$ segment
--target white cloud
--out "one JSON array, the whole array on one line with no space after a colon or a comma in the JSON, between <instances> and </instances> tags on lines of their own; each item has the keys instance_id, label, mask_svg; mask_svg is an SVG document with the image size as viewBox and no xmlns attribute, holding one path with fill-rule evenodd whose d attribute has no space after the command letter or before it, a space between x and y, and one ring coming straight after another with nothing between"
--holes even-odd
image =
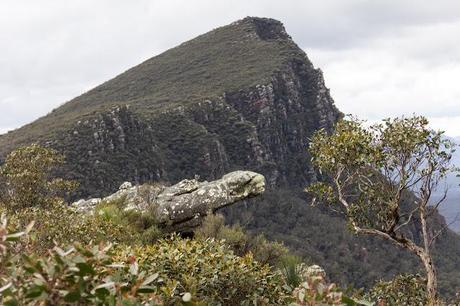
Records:
<instances>
[{"instance_id":1,"label":"white cloud","mask_svg":"<svg viewBox=\"0 0 460 306\"><path fill-rule=\"evenodd\" d=\"M314 63L323 69L327 83L338 106L343 112L353 114L365 119L376 120L388 117L416 114L427 116L433 122L433 127L446 130L448 135L455 136L460 135L460 90L458 83L460 76L460 47L453 38L460 35L460 22L440 23L431 25L415 26L404 28L399 32L391 35L378 36L368 41L367 45L357 48L331 50L315 49L307 50Z\"/></svg>"},{"instance_id":2,"label":"white cloud","mask_svg":"<svg viewBox=\"0 0 460 306\"><path fill-rule=\"evenodd\" d=\"M429 120L431 125L434 129L439 130L446 131L446 134L451 137L456 137L456 143L459 144L460 138L459 140L460 132L460 116L453 116L449 117L446 116L442 117L429 117Z\"/></svg>"}]
</instances>

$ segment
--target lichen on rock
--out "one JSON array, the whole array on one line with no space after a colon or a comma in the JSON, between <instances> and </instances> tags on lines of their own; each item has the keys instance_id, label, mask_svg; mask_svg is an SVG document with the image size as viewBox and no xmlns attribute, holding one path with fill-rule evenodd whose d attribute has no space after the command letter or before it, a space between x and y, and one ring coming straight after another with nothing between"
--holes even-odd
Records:
<instances>
[{"instance_id":1,"label":"lichen on rock","mask_svg":"<svg viewBox=\"0 0 460 306\"><path fill-rule=\"evenodd\" d=\"M125 210L137 210L143 212L148 211L153 213L159 227L180 231L189 229L200 225L203 217L219 209L239 201L262 194L265 189L265 179L263 175L249 171L235 171L225 175L220 179L209 182L200 182L196 179L185 179L172 186L164 186L157 184L146 184L139 186L133 186L128 182L123 183L117 192L104 198L96 198L74 202L71 207L81 212L92 213L98 204L104 202L113 202L122 201Z\"/></svg>"}]
</instances>

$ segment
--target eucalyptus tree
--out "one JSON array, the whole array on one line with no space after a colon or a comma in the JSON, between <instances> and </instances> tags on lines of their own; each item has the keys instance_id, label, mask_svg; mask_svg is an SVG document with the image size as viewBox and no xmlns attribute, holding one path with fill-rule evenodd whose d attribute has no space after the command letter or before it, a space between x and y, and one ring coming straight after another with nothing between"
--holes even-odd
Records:
<instances>
[{"instance_id":1,"label":"eucalyptus tree","mask_svg":"<svg viewBox=\"0 0 460 306\"><path fill-rule=\"evenodd\" d=\"M353 117L339 121L334 132L330 134L320 129L312 138L309 149L313 164L326 178L307 187L307 191L314 193L315 198L333 205L339 205L346 216L350 229L356 233L381 237L416 255L422 263L426 274L427 295L431 305L435 304L437 292L437 282L436 271L431 252L434 241L444 231L445 227L436 229L427 221L436 211L439 205L445 200L447 191L443 183L448 173L456 170L451 161L455 146L439 132L429 128L427 119L420 116L385 119L382 123L369 126ZM433 193L439 188L444 188L444 195L435 199ZM409 226L418 231L417 235L420 239L407 234Z\"/></svg>"}]
</instances>

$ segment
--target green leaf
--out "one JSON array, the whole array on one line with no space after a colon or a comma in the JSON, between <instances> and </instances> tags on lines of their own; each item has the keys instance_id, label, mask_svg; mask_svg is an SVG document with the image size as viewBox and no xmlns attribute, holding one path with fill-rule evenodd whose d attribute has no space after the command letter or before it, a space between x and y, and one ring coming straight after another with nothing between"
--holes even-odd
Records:
<instances>
[{"instance_id":1,"label":"green leaf","mask_svg":"<svg viewBox=\"0 0 460 306\"><path fill-rule=\"evenodd\" d=\"M12 286L12 283L11 282L9 283L4 286L0 288L0 293L1 293L8 289Z\"/></svg>"},{"instance_id":2,"label":"green leaf","mask_svg":"<svg viewBox=\"0 0 460 306\"><path fill-rule=\"evenodd\" d=\"M142 286L144 287L139 287L137 290L138 293L154 293L156 291L155 288L156 287L148 286Z\"/></svg>"},{"instance_id":3,"label":"green leaf","mask_svg":"<svg viewBox=\"0 0 460 306\"><path fill-rule=\"evenodd\" d=\"M344 295L342 295L342 301L345 305L350 306L355 306L359 305L368 306L374 306L374 304L375 303L364 300L356 300Z\"/></svg>"},{"instance_id":4,"label":"green leaf","mask_svg":"<svg viewBox=\"0 0 460 306\"><path fill-rule=\"evenodd\" d=\"M106 288L113 287L115 286L115 282L109 282L102 284L97 286L96 288L95 286L95 290Z\"/></svg>"},{"instance_id":5,"label":"green leaf","mask_svg":"<svg viewBox=\"0 0 460 306\"><path fill-rule=\"evenodd\" d=\"M19 232L17 233L6 235L6 241L18 241L21 237L25 235L25 232Z\"/></svg>"},{"instance_id":6,"label":"green leaf","mask_svg":"<svg viewBox=\"0 0 460 306\"><path fill-rule=\"evenodd\" d=\"M145 286L148 285L158 278L159 274L158 273L154 273L156 274L151 275L145 279L141 285L141 286Z\"/></svg>"},{"instance_id":7,"label":"green leaf","mask_svg":"<svg viewBox=\"0 0 460 306\"><path fill-rule=\"evenodd\" d=\"M36 298L40 296L41 296L44 291L44 287L42 286L35 286L30 289L25 296L27 299L31 299Z\"/></svg>"},{"instance_id":8,"label":"green leaf","mask_svg":"<svg viewBox=\"0 0 460 306\"><path fill-rule=\"evenodd\" d=\"M106 296L110 295L110 291L106 288L99 288L95 290L95 294L99 299L104 300Z\"/></svg>"},{"instance_id":9,"label":"green leaf","mask_svg":"<svg viewBox=\"0 0 460 306\"><path fill-rule=\"evenodd\" d=\"M88 264L84 262L81 262L76 264L77 268L78 267L81 276L87 275L89 274L94 275L95 273L94 269Z\"/></svg>"},{"instance_id":10,"label":"green leaf","mask_svg":"<svg viewBox=\"0 0 460 306\"><path fill-rule=\"evenodd\" d=\"M67 293L64 297L64 300L67 302L73 303L78 301L81 297L81 295L79 291L78 290L76 291L71 292Z\"/></svg>"},{"instance_id":11,"label":"green leaf","mask_svg":"<svg viewBox=\"0 0 460 306\"><path fill-rule=\"evenodd\" d=\"M345 305L350 306L355 306L356 304L356 302L352 299L344 295L342 297L342 301Z\"/></svg>"},{"instance_id":12,"label":"green leaf","mask_svg":"<svg viewBox=\"0 0 460 306\"><path fill-rule=\"evenodd\" d=\"M359 305L370 306L374 306L374 303L369 301L363 300L355 300L355 302Z\"/></svg>"}]
</instances>

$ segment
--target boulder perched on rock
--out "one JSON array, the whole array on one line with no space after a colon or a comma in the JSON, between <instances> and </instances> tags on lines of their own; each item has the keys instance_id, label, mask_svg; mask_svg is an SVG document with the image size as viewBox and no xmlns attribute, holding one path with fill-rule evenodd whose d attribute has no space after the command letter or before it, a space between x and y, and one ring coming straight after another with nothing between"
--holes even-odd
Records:
<instances>
[{"instance_id":1,"label":"boulder perched on rock","mask_svg":"<svg viewBox=\"0 0 460 306\"><path fill-rule=\"evenodd\" d=\"M96 198L74 202L71 206L78 211L91 213L97 204L104 202L116 202L121 205L127 210L149 211L153 214L160 227L178 231L184 231L200 225L203 217L221 208L242 200L261 194L265 189L265 178L260 174L249 171L237 171L224 175L221 179L209 182L200 182L196 179L185 179L172 186L164 186L157 184L146 184L139 186L133 186L128 182L123 183L117 192L104 198Z\"/></svg>"}]
</instances>

